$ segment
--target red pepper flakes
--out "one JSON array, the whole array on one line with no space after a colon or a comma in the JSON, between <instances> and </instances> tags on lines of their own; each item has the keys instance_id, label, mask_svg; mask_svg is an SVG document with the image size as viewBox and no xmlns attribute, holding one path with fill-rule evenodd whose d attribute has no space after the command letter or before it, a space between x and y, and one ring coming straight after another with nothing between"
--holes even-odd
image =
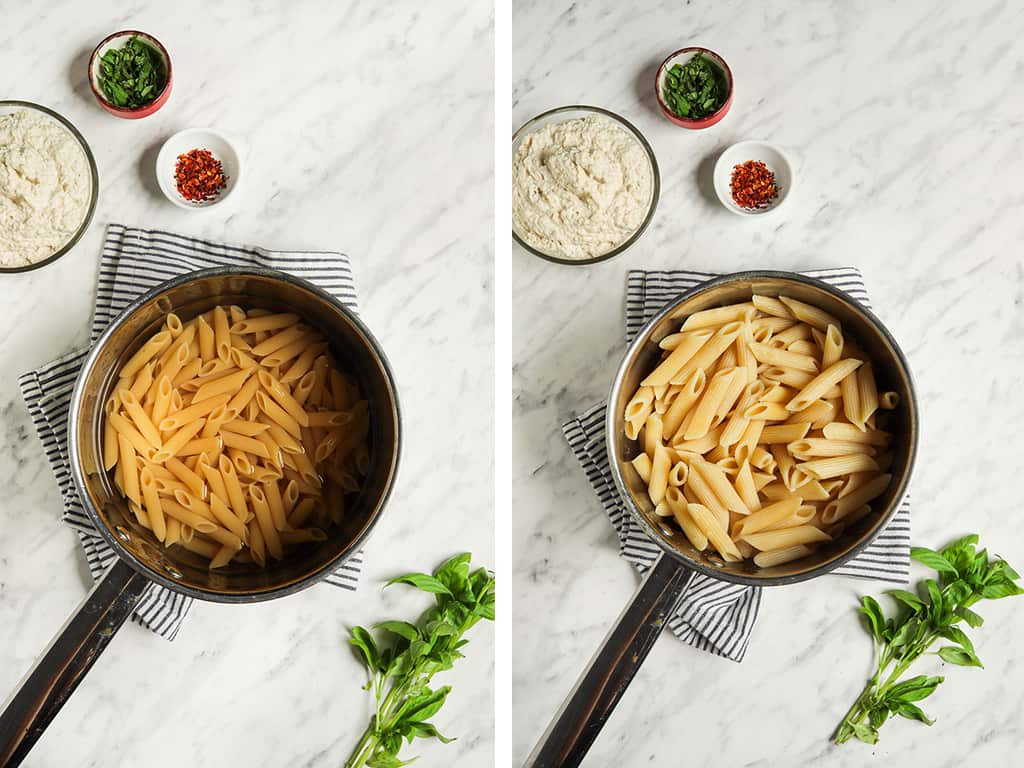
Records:
<instances>
[{"instance_id":1,"label":"red pepper flakes","mask_svg":"<svg viewBox=\"0 0 1024 768\"><path fill-rule=\"evenodd\" d=\"M212 200L227 185L221 162L215 158L208 149L194 149L186 153L178 156L175 171L175 179L178 192L187 200L199 202Z\"/></svg>"},{"instance_id":2,"label":"red pepper flakes","mask_svg":"<svg viewBox=\"0 0 1024 768\"><path fill-rule=\"evenodd\" d=\"M737 205L745 209L759 209L768 207L778 196L774 173L761 161L749 161L734 166L730 183L732 198Z\"/></svg>"}]
</instances>

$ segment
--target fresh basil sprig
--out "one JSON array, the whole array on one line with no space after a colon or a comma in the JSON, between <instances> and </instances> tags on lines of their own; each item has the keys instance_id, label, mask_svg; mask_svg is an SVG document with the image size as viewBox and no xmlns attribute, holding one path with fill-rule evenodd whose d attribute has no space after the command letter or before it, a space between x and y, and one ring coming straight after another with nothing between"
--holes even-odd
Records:
<instances>
[{"instance_id":1,"label":"fresh basil sprig","mask_svg":"<svg viewBox=\"0 0 1024 768\"><path fill-rule=\"evenodd\" d=\"M975 551L979 536L972 534L956 541L938 552L922 547L911 547L911 557L938 572L938 579L926 579L918 584L916 593L897 589L886 592L898 603L897 613L887 618L876 600L869 596L862 597L859 612L864 615L874 642L878 665L877 670L833 734L835 743L841 744L853 738L872 744L878 741L878 730L889 718L897 715L930 725L934 722L915 704L931 695L944 677L919 675L905 680L899 680L913 662L926 653L936 654L947 663L962 666L983 667L971 640L957 624L963 622L972 628L981 626L983 619L970 608L981 600L1024 594L1024 589L1015 583L1019 576L1003 559L989 559L987 550ZM928 651L940 639L950 642L935 651Z\"/></svg>"},{"instance_id":2,"label":"fresh basil sprig","mask_svg":"<svg viewBox=\"0 0 1024 768\"><path fill-rule=\"evenodd\" d=\"M433 574L411 573L391 579L385 587L399 582L435 595L435 605L423 614L415 624L398 619L376 624L377 640L372 632L361 626L351 628L349 641L371 676L364 690L372 690L375 701L375 713L345 768L396 768L413 761L402 761L398 756L404 738L410 745L414 738L435 738L445 743L453 740L442 735L428 720L441 709L451 689L448 685L433 690L429 684L434 674L451 668L456 659L464 657L461 651L468 641L462 636L481 619L493 620L495 616L495 578L486 568L470 569L471 554L465 553L452 557L436 569Z\"/></svg>"}]
</instances>

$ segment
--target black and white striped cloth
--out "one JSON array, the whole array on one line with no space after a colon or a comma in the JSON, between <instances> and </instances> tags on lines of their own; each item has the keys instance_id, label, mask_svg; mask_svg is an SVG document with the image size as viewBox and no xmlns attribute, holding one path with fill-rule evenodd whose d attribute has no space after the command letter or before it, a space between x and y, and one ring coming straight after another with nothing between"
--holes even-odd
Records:
<instances>
[{"instance_id":1,"label":"black and white striped cloth","mask_svg":"<svg viewBox=\"0 0 1024 768\"><path fill-rule=\"evenodd\" d=\"M257 247L235 246L160 231L133 228L111 223L106 233L100 264L95 311L91 327L90 347L115 317L136 298L157 285L180 274L217 266L260 267L276 269L309 280L331 293L353 311L357 310L356 290L348 256L334 252L272 251ZM99 578L115 559L115 553L98 534L83 507L70 472L67 448L68 409L74 384L89 349L71 353L19 377L19 385L61 491L64 521L79 535L94 581ZM132 619L168 639L173 641L193 600L154 584L147 589ZM324 581L342 589L356 590L364 556L361 551Z\"/></svg>"},{"instance_id":2,"label":"black and white striped cloth","mask_svg":"<svg viewBox=\"0 0 1024 768\"><path fill-rule=\"evenodd\" d=\"M679 608L667 624L678 638L700 649L740 662L745 654L760 605L762 588L731 584L697 573ZM563 425L563 433L585 472L620 540L620 555L643 573L662 552L625 510L610 473L604 436L605 403L599 403ZM649 320L670 301L701 283L718 276L712 273L685 271L653 271L633 270L627 275L626 340L628 344ZM910 507L907 495L890 523L868 548L833 573L870 579L906 583L909 579ZM854 268L806 271L808 276L822 280L842 290L867 307L871 306L860 272Z\"/></svg>"}]
</instances>

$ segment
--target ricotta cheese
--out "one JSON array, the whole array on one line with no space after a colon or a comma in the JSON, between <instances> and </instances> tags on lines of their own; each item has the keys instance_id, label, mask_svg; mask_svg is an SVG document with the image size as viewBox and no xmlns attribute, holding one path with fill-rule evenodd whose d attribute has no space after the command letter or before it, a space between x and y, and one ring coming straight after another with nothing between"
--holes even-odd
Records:
<instances>
[{"instance_id":1,"label":"ricotta cheese","mask_svg":"<svg viewBox=\"0 0 1024 768\"><path fill-rule=\"evenodd\" d=\"M640 228L650 206L653 182L650 161L636 138L610 119L598 114L547 125L524 138L513 160L512 214L514 230L529 245L547 254L570 260L584 260L604 255L622 244Z\"/></svg>"},{"instance_id":2,"label":"ricotta cheese","mask_svg":"<svg viewBox=\"0 0 1024 768\"><path fill-rule=\"evenodd\" d=\"M0 267L26 266L48 258L59 250L74 236L86 216L90 202L92 178L86 155L76 138L60 124L30 109L0 116Z\"/></svg>"}]
</instances>

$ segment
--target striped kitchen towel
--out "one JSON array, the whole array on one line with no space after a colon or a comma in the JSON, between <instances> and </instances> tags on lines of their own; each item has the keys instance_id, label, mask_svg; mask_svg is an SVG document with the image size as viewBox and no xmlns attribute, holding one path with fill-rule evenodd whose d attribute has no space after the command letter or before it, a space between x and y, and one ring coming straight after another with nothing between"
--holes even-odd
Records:
<instances>
[{"instance_id":1,"label":"striped kitchen towel","mask_svg":"<svg viewBox=\"0 0 1024 768\"><path fill-rule=\"evenodd\" d=\"M762 588L731 584L697 573L680 606L667 625L678 638L698 648L738 662L743 658L758 614ZM604 435L605 403L599 403L563 425L563 433L585 472L620 540L620 555L643 573L661 552L627 513L615 488L608 462ZM832 573L878 580L904 583L909 580L910 497L906 495L890 523L869 547ZM627 276L626 323L626 343L630 343L647 321L677 296L718 275L711 273L687 271L653 271L633 270ZM808 271L803 273L839 288L867 307L871 306L860 272L854 268Z\"/></svg>"},{"instance_id":2,"label":"striped kitchen towel","mask_svg":"<svg viewBox=\"0 0 1024 768\"><path fill-rule=\"evenodd\" d=\"M257 247L228 245L165 232L111 224L107 229L100 264L95 311L91 328L90 347L115 317L136 298L157 285L176 276L201 269L220 266L273 268L308 280L326 290L354 311L357 307L355 285L348 256L335 252L272 251ZM67 448L67 430L70 399L77 376L89 349L74 352L19 377L19 385L62 494L63 519L79 537L94 581L98 579L117 556L96 531L82 505L70 471ZM147 589L132 619L168 639L173 640L193 600L154 584ZM361 551L324 581L344 589L356 590L363 560Z\"/></svg>"}]
</instances>

